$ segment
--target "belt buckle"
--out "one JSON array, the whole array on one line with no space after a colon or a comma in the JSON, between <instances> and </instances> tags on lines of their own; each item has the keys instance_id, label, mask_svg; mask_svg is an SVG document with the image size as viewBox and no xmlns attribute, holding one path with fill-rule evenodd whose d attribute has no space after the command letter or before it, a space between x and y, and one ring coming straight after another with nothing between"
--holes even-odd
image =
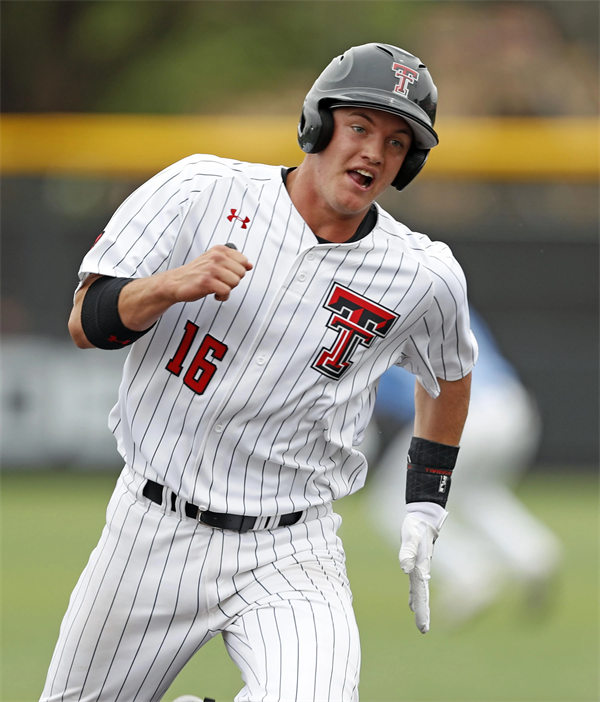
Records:
<instances>
[{"instance_id":1,"label":"belt buckle","mask_svg":"<svg viewBox=\"0 0 600 702\"><path fill-rule=\"evenodd\" d=\"M264 517L259 517L253 518L255 522L251 528L254 530L264 530L273 529L277 527L279 523L280 517L278 516L268 516Z\"/></svg>"}]
</instances>

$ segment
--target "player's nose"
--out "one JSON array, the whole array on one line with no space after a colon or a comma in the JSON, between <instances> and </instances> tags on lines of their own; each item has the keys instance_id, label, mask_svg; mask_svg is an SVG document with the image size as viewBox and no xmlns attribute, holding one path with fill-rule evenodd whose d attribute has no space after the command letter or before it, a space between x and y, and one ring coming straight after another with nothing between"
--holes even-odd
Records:
<instances>
[{"instance_id":1,"label":"player's nose","mask_svg":"<svg viewBox=\"0 0 600 702\"><path fill-rule=\"evenodd\" d=\"M363 150L362 157L367 161L375 165L382 163L384 156L384 141L376 136L374 135L370 138L365 140L363 144Z\"/></svg>"}]
</instances>

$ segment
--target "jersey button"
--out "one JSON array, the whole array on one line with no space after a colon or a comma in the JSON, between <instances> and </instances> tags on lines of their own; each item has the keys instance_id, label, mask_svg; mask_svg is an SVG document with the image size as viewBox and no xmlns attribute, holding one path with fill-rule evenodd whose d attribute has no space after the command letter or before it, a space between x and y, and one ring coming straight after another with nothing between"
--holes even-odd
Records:
<instances>
[{"instance_id":1,"label":"jersey button","mask_svg":"<svg viewBox=\"0 0 600 702\"><path fill-rule=\"evenodd\" d=\"M223 426L220 424L215 425L215 429L214 427L216 433L221 433L223 430Z\"/></svg>"},{"instance_id":2,"label":"jersey button","mask_svg":"<svg viewBox=\"0 0 600 702\"><path fill-rule=\"evenodd\" d=\"M297 277L297 279L299 282L303 282L305 281L307 276L305 272L301 272Z\"/></svg>"},{"instance_id":3,"label":"jersey button","mask_svg":"<svg viewBox=\"0 0 600 702\"><path fill-rule=\"evenodd\" d=\"M264 356L259 356L257 357L256 358L256 363L259 365L264 365L266 360Z\"/></svg>"}]
</instances>

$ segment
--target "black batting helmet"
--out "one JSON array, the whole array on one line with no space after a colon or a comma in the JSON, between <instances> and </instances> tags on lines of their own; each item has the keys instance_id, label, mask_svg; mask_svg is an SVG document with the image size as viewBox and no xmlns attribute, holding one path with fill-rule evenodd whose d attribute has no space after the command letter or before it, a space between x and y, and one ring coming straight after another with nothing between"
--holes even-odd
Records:
<instances>
[{"instance_id":1,"label":"black batting helmet","mask_svg":"<svg viewBox=\"0 0 600 702\"><path fill-rule=\"evenodd\" d=\"M400 191L419 173L425 162L430 149L438 144L438 137L433 128L437 104L437 90L426 66L415 56L397 47L388 44L370 43L351 48L331 61L312 86L305 99L298 127L298 143L306 153L315 153L324 149L330 141L333 131L332 108L344 106L361 106L393 113L405 119L413 131L413 142L402 166L392 184Z\"/></svg>"}]
</instances>

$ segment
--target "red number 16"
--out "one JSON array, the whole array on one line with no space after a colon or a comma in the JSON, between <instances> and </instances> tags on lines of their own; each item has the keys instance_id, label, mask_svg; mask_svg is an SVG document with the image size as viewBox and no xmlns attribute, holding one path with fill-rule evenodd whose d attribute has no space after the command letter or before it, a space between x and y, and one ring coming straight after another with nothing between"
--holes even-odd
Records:
<instances>
[{"instance_id":1,"label":"red number 16","mask_svg":"<svg viewBox=\"0 0 600 702\"><path fill-rule=\"evenodd\" d=\"M203 394L218 367L208 359L209 353L214 360L222 360L229 347L207 333L202 341L185 374L183 380L184 384L198 394ZM183 369L183 364L200 327L187 320L184 334L175 354L166 366L166 369L175 375L179 377Z\"/></svg>"}]
</instances>

